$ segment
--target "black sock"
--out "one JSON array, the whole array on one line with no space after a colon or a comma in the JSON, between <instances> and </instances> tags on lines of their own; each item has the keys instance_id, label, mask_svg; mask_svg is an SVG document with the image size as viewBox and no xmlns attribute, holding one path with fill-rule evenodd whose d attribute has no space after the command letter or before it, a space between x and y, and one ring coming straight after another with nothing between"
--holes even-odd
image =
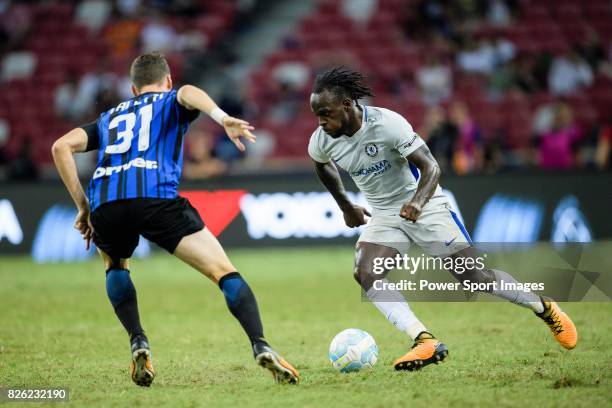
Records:
<instances>
[{"instance_id":1,"label":"black sock","mask_svg":"<svg viewBox=\"0 0 612 408\"><path fill-rule=\"evenodd\" d=\"M265 343L262 325L255 296L246 282L238 272L232 272L222 277L219 282L219 286L225 297L228 308L234 316L240 323L250 340L252 345L261 342Z\"/></svg>"},{"instance_id":2,"label":"black sock","mask_svg":"<svg viewBox=\"0 0 612 408\"><path fill-rule=\"evenodd\" d=\"M134 286L130 277L129 271L125 269L109 269L106 274L106 286L107 294L117 316L132 340L136 336L144 333L140 323L137 301L136 291Z\"/></svg>"}]
</instances>

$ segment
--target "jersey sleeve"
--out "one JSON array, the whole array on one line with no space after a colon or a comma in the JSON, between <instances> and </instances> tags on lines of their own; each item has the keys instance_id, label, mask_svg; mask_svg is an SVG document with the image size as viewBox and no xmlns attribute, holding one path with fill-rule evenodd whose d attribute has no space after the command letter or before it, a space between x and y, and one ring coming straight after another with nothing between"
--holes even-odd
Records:
<instances>
[{"instance_id":1,"label":"jersey sleeve","mask_svg":"<svg viewBox=\"0 0 612 408\"><path fill-rule=\"evenodd\" d=\"M199 115L200 111L196 109L190 110L185 107L178 102L177 91L173 89L172 96L174 102L178 108L179 122L182 124L189 124L195 120Z\"/></svg>"},{"instance_id":2,"label":"jersey sleeve","mask_svg":"<svg viewBox=\"0 0 612 408\"><path fill-rule=\"evenodd\" d=\"M425 144L422 138L415 132L410 124L403 117L398 114L395 114L393 119L392 134L393 147L398 151L401 156L405 158L420 147Z\"/></svg>"},{"instance_id":3,"label":"jersey sleeve","mask_svg":"<svg viewBox=\"0 0 612 408\"><path fill-rule=\"evenodd\" d=\"M323 150L321 146L321 141L319 137L320 132L317 129L312 135L309 142L308 151L309 156L315 161L321 163L328 163L331 159Z\"/></svg>"},{"instance_id":4,"label":"jersey sleeve","mask_svg":"<svg viewBox=\"0 0 612 408\"><path fill-rule=\"evenodd\" d=\"M88 140L87 143L86 151L98 150L100 147L100 143L98 129L98 121L94 121L79 127L86 132Z\"/></svg>"},{"instance_id":5,"label":"jersey sleeve","mask_svg":"<svg viewBox=\"0 0 612 408\"><path fill-rule=\"evenodd\" d=\"M190 110L181 105L180 105L177 100L177 103L179 107L179 111L180 119L181 123L190 123L194 121L199 116L200 112L200 111L196 109Z\"/></svg>"}]
</instances>

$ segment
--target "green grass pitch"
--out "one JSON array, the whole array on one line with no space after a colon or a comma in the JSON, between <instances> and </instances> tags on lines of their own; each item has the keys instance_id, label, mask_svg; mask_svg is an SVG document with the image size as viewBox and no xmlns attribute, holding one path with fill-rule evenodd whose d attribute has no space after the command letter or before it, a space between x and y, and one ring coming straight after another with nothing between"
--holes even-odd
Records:
<instances>
[{"instance_id":1,"label":"green grass pitch","mask_svg":"<svg viewBox=\"0 0 612 408\"><path fill-rule=\"evenodd\" d=\"M359 289L352 279L352 249L348 247L229 251L230 256L257 295L268 340L301 370L302 382L299 386L277 386L266 371L255 365L245 335L227 310L220 289L174 258L161 253L147 260L134 260L130 266L138 292L142 321L151 343L157 378L149 390L135 386L128 377L129 346L127 337L116 318L105 295L104 272L98 260L76 264L38 265L24 257L4 257L0 258L0 386L41 387L69 387L71 406L170 406L174 407L255 406L311 407L474 406L604 407L612 405L612 303L570 303L562 305L576 323L580 337L577 349L567 352L557 345L545 325L528 310L506 303L415 303L411 305L423 322L449 346L450 354L446 362L415 373L395 372L390 363L409 349L410 341L386 321L372 305L361 302ZM335 334L352 326L371 332L380 347L379 363L372 370L346 375L334 372L327 358L327 347Z\"/></svg>"}]
</instances>

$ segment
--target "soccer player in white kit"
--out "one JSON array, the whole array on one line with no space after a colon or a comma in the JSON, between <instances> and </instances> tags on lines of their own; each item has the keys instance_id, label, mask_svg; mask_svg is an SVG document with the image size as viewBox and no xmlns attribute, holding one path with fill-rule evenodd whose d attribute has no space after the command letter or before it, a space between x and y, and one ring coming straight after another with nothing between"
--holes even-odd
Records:
<instances>
[{"instance_id":1,"label":"soccer player in white kit","mask_svg":"<svg viewBox=\"0 0 612 408\"><path fill-rule=\"evenodd\" d=\"M308 152L313 161L317 175L332 195L342 211L348 227L366 225L357 243L354 276L369 299L393 325L408 335L414 342L411 350L394 361L394 369L411 371L442 360L448 355L448 348L431 334L414 314L400 292L374 290L373 283L386 275L373 273L374 258L394 257L407 251L410 244L414 243L430 255L445 258L475 258L477 253L465 228L451 208L438 183L441 171L425 143L402 116L387 109L359 104L358 100L366 96L373 96L372 92L364 83L364 77L358 72L338 67L317 76L310 99L311 108L319 123L309 142ZM568 350L574 348L577 341L577 331L569 316L561 310L556 302L531 292L491 289L489 293L533 310L548 325L557 341ZM484 283L517 281L504 271L492 269L474 269L463 271L450 271L458 280ZM372 210L372 215L365 208L351 203L346 194L336 164L348 172L365 197Z\"/></svg>"}]
</instances>

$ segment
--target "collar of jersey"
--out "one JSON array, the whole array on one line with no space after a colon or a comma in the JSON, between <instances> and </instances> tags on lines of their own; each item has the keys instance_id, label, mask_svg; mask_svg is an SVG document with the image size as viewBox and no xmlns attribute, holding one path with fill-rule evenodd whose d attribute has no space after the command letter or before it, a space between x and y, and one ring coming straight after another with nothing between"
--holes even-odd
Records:
<instances>
[{"instance_id":1,"label":"collar of jersey","mask_svg":"<svg viewBox=\"0 0 612 408\"><path fill-rule=\"evenodd\" d=\"M142 96L155 93L167 93L165 92L161 92L151 91L147 91L149 92L145 92L138 95L139 96L137 97Z\"/></svg>"},{"instance_id":2,"label":"collar of jersey","mask_svg":"<svg viewBox=\"0 0 612 408\"><path fill-rule=\"evenodd\" d=\"M156 91L147 91L149 92L145 92L131 98L129 99L135 99L151 94L163 93L167 93L171 91L158 92Z\"/></svg>"},{"instance_id":3,"label":"collar of jersey","mask_svg":"<svg viewBox=\"0 0 612 408\"><path fill-rule=\"evenodd\" d=\"M354 140L356 138L360 136L364 131L367 124L368 116L367 107L366 105L362 105L356 104L362 108L362 122L361 126L350 138ZM346 135L345 135L343 136L350 137Z\"/></svg>"}]
</instances>

